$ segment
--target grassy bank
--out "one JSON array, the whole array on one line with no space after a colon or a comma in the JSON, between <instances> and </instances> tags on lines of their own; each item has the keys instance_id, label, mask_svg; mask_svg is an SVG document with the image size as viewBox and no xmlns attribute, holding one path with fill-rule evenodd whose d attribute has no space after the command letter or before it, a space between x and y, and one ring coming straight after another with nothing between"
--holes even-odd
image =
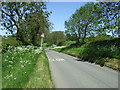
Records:
<instances>
[{"instance_id":1,"label":"grassy bank","mask_svg":"<svg viewBox=\"0 0 120 90\"><path fill-rule=\"evenodd\" d=\"M23 47L17 47L12 50L9 50L2 54L2 87L5 88L41 88L46 87L50 88L53 87L53 84L50 77L51 77L50 74L48 62L47 58L44 52L41 53L40 49L37 47L35 50L33 46L29 46L27 47L21 46ZM46 78L45 79L45 80L42 79ZM32 83L32 84L30 83L31 81Z\"/></svg>"},{"instance_id":2,"label":"grassy bank","mask_svg":"<svg viewBox=\"0 0 120 90\"><path fill-rule=\"evenodd\" d=\"M59 52L61 52L74 56L78 57L85 61L87 61L93 63L99 64L101 66L106 66L116 70L119 70L120 72L120 68L118 64L120 60L120 41L119 43L120 39L118 38L114 38L116 39L101 40L97 40L91 41L89 40L78 46L74 44L72 44L64 48L60 48L52 49Z\"/></svg>"},{"instance_id":3,"label":"grassy bank","mask_svg":"<svg viewBox=\"0 0 120 90\"><path fill-rule=\"evenodd\" d=\"M46 55L45 52L42 52L39 58L38 59L38 60L34 69L34 72L32 73L28 83L26 86L28 88L53 88L54 86L51 79L51 73L50 72L48 60Z\"/></svg>"}]
</instances>

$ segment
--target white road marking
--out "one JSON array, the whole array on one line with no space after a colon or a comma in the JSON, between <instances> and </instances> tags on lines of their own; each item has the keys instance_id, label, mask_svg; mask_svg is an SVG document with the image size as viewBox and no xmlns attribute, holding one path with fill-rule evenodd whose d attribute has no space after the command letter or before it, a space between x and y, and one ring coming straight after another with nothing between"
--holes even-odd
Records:
<instances>
[{"instance_id":1,"label":"white road marking","mask_svg":"<svg viewBox=\"0 0 120 90\"><path fill-rule=\"evenodd\" d=\"M61 61L65 61L66 60L62 58Z\"/></svg>"},{"instance_id":2,"label":"white road marking","mask_svg":"<svg viewBox=\"0 0 120 90\"><path fill-rule=\"evenodd\" d=\"M64 61L66 60L62 58L58 58L56 59L49 59L50 62L55 61Z\"/></svg>"}]
</instances>

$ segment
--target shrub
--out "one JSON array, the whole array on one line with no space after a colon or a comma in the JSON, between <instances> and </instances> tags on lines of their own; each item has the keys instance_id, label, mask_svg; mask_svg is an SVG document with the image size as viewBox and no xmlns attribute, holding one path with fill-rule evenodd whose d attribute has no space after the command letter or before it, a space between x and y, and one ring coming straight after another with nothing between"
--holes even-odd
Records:
<instances>
[{"instance_id":1,"label":"shrub","mask_svg":"<svg viewBox=\"0 0 120 90\"><path fill-rule=\"evenodd\" d=\"M62 46L64 44L65 40L60 39L59 41L58 39L57 46Z\"/></svg>"},{"instance_id":2,"label":"shrub","mask_svg":"<svg viewBox=\"0 0 120 90\"><path fill-rule=\"evenodd\" d=\"M95 55L96 53L97 51L98 52L97 56L100 55L98 56L105 57L118 58L119 60L120 56L120 38L114 38L116 39L106 40L96 41L87 43L83 45L82 44L82 48L87 48L91 49L89 50L91 53L88 54L91 54L93 51L95 54L92 55ZM95 53L94 51L95 49L96 51Z\"/></svg>"},{"instance_id":3,"label":"shrub","mask_svg":"<svg viewBox=\"0 0 120 90\"><path fill-rule=\"evenodd\" d=\"M105 60L101 59L97 60L96 61L95 63L97 64L100 64L101 67L105 65Z\"/></svg>"},{"instance_id":4,"label":"shrub","mask_svg":"<svg viewBox=\"0 0 120 90\"><path fill-rule=\"evenodd\" d=\"M106 36L101 39L97 38L101 36L96 36L98 37L92 37L89 39L94 39L93 41L91 40L92 41L87 41L87 38L84 44L84 42L80 42L80 43L82 46L79 45L79 47L78 45L76 49L76 43L72 44L71 44L68 46L64 48L62 48L59 50L57 51L61 52L65 52L64 53L79 57L80 58L84 60L89 62L94 63L94 62L101 65L102 66L104 66L107 61L102 58L116 59L120 59L120 38L112 38L108 36Z\"/></svg>"},{"instance_id":5,"label":"shrub","mask_svg":"<svg viewBox=\"0 0 120 90\"><path fill-rule=\"evenodd\" d=\"M85 44L85 43L87 43L82 40L80 40L79 43L75 43L80 46L81 46Z\"/></svg>"},{"instance_id":6,"label":"shrub","mask_svg":"<svg viewBox=\"0 0 120 90\"><path fill-rule=\"evenodd\" d=\"M2 39L2 52L4 52L10 48L8 47L13 47L11 49L17 46L22 45L22 42L18 41L13 37L10 37Z\"/></svg>"}]
</instances>

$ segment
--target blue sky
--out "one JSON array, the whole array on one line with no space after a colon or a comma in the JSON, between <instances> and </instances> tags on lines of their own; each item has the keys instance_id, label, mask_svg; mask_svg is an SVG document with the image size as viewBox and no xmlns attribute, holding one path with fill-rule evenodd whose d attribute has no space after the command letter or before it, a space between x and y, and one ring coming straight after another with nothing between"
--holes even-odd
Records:
<instances>
[{"instance_id":1,"label":"blue sky","mask_svg":"<svg viewBox=\"0 0 120 90\"><path fill-rule=\"evenodd\" d=\"M48 11L52 11L52 13L49 18L49 19L54 25L53 26L53 30L51 31L64 31L65 30L64 26L64 22L69 19L69 18L76 10L77 9L78 9L86 3L88 2L50 2L48 3L47 4L47 9Z\"/></svg>"},{"instance_id":2,"label":"blue sky","mask_svg":"<svg viewBox=\"0 0 120 90\"><path fill-rule=\"evenodd\" d=\"M88 2L48 2L46 3L47 5L47 9L48 11L52 11L52 13L49 18L50 22L52 22L54 24L53 27L52 31L64 31L65 30L64 26L64 22L69 19L69 18L76 10L77 9L78 9L86 3ZM5 35L5 32L7 31L1 31L0 29L0 34Z\"/></svg>"}]
</instances>

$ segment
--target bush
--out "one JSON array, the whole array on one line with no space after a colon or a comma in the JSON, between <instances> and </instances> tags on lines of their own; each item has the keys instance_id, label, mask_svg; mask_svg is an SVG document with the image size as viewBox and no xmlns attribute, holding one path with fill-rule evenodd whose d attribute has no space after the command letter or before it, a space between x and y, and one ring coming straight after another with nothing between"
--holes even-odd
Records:
<instances>
[{"instance_id":1,"label":"bush","mask_svg":"<svg viewBox=\"0 0 120 90\"><path fill-rule=\"evenodd\" d=\"M92 63L96 62L94 63L100 64L100 66L104 66L107 61L102 58L116 59L120 59L120 38L112 38L108 36L104 36L102 39L102 36L95 36L97 37L92 37L85 40L85 42L81 42L79 43L83 46L80 46L80 45L76 47L76 43L72 44L71 44L68 46L64 48L62 48L59 50L57 51L61 52L65 52L64 53L79 57L80 58L84 60L85 61L87 61ZM86 41L90 39L91 39L90 41ZM115 65L114 63L113 67Z\"/></svg>"},{"instance_id":2,"label":"bush","mask_svg":"<svg viewBox=\"0 0 120 90\"><path fill-rule=\"evenodd\" d=\"M65 40L61 39L59 41L58 39L57 46L62 46L64 44Z\"/></svg>"},{"instance_id":3,"label":"bush","mask_svg":"<svg viewBox=\"0 0 120 90\"><path fill-rule=\"evenodd\" d=\"M86 42L85 43L82 39L81 41L79 41L78 45L81 46L85 44Z\"/></svg>"},{"instance_id":4,"label":"bush","mask_svg":"<svg viewBox=\"0 0 120 90\"><path fill-rule=\"evenodd\" d=\"M96 35L98 36L93 36L89 37L86 39L84 40L87 42L91 42L104 40L109 40L114 38L112 37L111 37L108 35Z\"/></svg>"},{"instance_id":5,"label":"bush","mask_svg":"<svg viewBox=\"0 0 120 90\"><path fill-rule=\"evenodd\" d=\"M105 60L101 59L97 60L96 61L95 63L97 64L100 64L101 67L105 65Z\"/></svg>"},{"instance_id":6,"label":"bush","mask_svg":"<svg viewBox=\"0 0 120 90\"><path fill-rule=\"evenodd\" d=\"M96 49L97 52L99 52L100 56L103 57L119 58L120 58L120 38L114 38L116 39L107 40L103 40L91 42L88 43L88 42L80 47L85 48L93 49L90 51L92 52L94 48L95 49Z\"/></svg>"},{"instance_id":7,"label":"bush","mask_svg":"<svg viewBox=\"0 0 120 90\"><path fill-rule=\"evenodd\" d=\"M98 46L103 47L112 47L114 44L114 46L119 48L120 46L120 38L114 38L116 39L106 40L101 40L88 43L90 44L86 47L100 47Z\"/></svg>"},{"instance_id":8,"label":"bush","mask_svg":"<svg viewBox=\"0 0 120 90\"><path fill-rule=\"evenodd\" d=\"M71 44L75 44L77 42L75 41L67 41L63 44L66 46L70 46Z\"/></svg>"},{"instance_id":9,"label":"bush","mask_svg":"<svg viewBox=\"0 0 120 90\"><path fill-rule=\"evenodd\" d=\"M13 47L11 49L17 46L22 45L22 42L18 41L13 37L10 37L2 39L2 52L4 52L8 50L10 46L11 47Z\"/></svg>"},{"instance_id":10,"label":"bush","mask_svg":"<svg viewBox=\"0 0 120 90\"><path fill-rule=\"evenodd\" d=\"M100 57L99 54L96 49L88 48L81 48L81 50L79 52L79 57L83 59L84 61L88 61L92 63L95 62L96 58L99 58Z\"/></svg>"}]
</instances>

